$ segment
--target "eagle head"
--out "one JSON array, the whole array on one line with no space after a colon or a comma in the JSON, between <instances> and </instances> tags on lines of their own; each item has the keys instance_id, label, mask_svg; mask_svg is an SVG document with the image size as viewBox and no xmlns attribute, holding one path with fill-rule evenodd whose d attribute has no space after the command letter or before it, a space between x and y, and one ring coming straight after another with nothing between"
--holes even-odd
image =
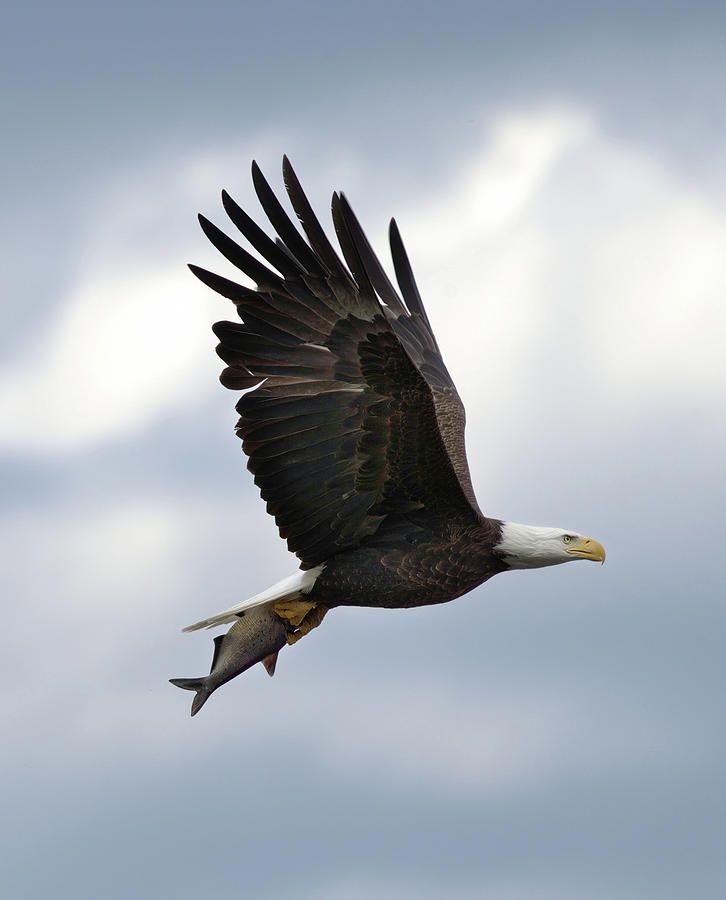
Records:
<instances>
[{"instance_id":1,"label":"eagle head","mask_svg":"<svg viewBox=\"0 0 726 900\"><path fill-rule=\"evenodd\" d=\"M502 536L494 548L501 556L510 569L535 568L559 564L577 559L584 559L604 563L606 555L603 546L597 541L574 532L551 527L530 526L507 522L501 524Z\"/></svg>"}]
</instances>

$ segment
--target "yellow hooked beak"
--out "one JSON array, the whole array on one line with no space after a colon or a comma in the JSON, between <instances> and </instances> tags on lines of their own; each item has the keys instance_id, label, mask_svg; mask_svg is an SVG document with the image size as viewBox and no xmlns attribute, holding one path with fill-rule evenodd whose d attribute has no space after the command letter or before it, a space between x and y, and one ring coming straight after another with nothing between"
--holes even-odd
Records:
<instances>
[{"instance_id":1,"label":"yellow hooked beak","mask_svg":"<svg viewBox=\"0 0 726 900\"><path fill-rule=\"evenodd\" d=\"M566 550L567 553L579 558L597 561L604 563L606 556L605 550L601 544L593 539L585 538L577 538Z\"/></svg>"}]
</instances>

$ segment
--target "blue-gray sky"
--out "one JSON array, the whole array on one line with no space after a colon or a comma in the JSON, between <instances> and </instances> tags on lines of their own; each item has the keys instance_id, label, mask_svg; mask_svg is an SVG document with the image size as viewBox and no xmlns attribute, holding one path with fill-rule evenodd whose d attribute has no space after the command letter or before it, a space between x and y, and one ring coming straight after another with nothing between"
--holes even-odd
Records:
<instances>
[{"instance_id":1,"label":"blue-gray sky","mask_svg":"<svg viewBox=\"0 0 726 900\"><path fill-rule=\"evenodd\" d=\"M724 110L726 16L721 4L414 4L140 5L26 4L7 13L2 38L5 202L0 213L4 266L0 431L4 699L2 885L7 896L82 898L440 898L591 900L724 896L724 652L723 555L726 433L726 117ZM195 720L167 677L205 672L212 651L209 634L181 635L179 628L266 587L295 568L255 492L233 433L235 397L220 387L209 323L232 313L185 272L189 259L229 274L197 229L198 209L222 223L218 191L224 186L257 216L248 170L254 156L277 186L281 153L288 152L321 218L334 188L346 190L383 257L387 219L396 214L445 356L467 405L469 457L480 505L491 516L571 528L603 540L609 561L502 576L450 605L416 611L338 610L304 641L282 654L274 680L257 668L219 691Z\"/></svg>"}]
</instances>

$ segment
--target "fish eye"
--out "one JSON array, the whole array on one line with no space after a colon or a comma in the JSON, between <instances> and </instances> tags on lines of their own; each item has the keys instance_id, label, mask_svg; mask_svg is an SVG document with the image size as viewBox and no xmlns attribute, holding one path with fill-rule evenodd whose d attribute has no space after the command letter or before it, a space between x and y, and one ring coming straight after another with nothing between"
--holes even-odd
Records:
<instances>
[{"instance_id":1,"label":"fish eye","mask_svg":"<svg viewBox=\"0 0 726 900\"><path fill-rule=\"evenodd\" d=\"M568 544L572 541L572 537L573 536L565 534L562 539L564 543Z\"/></svg>"}]
</instances>

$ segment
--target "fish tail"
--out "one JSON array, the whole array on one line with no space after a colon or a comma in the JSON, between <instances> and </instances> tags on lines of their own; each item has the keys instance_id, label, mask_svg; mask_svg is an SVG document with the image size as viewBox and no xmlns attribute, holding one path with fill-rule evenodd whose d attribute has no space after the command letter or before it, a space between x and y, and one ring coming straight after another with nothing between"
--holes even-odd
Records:
<instances>
[{"instance_id":1,"label":"fish tail","mask_svg":"<svg viewBox=\"0 0 726 900\"><path fill-rule=\"evenodd\" d=\"M180 688L188 690L194 690L196 694L192 702L191 715L194 716L202 707L212 692L207 685L207 677L202 678L180 678L170 679L170 683Z\"/></svg>"}]
</instances>

